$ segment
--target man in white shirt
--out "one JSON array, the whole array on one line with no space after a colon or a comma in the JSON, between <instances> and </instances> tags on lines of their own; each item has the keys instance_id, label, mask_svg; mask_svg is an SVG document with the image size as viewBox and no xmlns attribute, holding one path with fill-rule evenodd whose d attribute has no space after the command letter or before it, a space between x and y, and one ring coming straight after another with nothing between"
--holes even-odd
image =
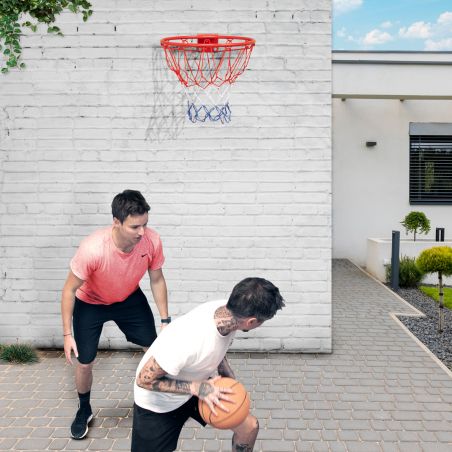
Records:
<instances>
[{"instance_id":1,"label":"man in white shirt","mask_svg":"<svg viewBox=\"0 0 452 452\"><path fill-rule=\"evenodd\" d=\"M213 301L203 304L177 319L164 329L145 354L138 367L134 387L134 411L132 435L132 452L169 452L176 449L179 435L186 420L190 417L205 425L198 411L198 399L204 400L215 414L219 408L227 411L221 400L227 400L231 389L213 386L220 376L236 378L225 356L237 330L248 331L258 327L271 318L285 305L277 287L263 278L247 278L235 286L228 300ZM252 452L259 429L258 421L253 415L248 415L244 422L233 429L232 451Z\"/></svg>"}]
</instances>

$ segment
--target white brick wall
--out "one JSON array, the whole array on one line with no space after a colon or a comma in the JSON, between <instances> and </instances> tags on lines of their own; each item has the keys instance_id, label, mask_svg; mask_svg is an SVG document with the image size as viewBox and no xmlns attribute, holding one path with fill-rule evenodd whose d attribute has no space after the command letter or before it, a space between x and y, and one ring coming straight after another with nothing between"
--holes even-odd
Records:
<instances>
[{"instance_id":1,"label":"white brick wall","mask_svg":"<svg viewBox=\"0 0 452 452\"><path fill-rule=\"evenodd\" d=\"M150 224L162 234L166 257L165 272L169 289L171 314L178 315L204 301L227 296L235 283L247 276L264 276L279 286L288 306L266 326L238 338L234 348L252 350L278 349L328 352L331 348L331 172L330 115L331 91L330 0L238 0L209 2L174 0L93 0L94 14L87 24L73 14L64 14L59 23L65 34L64 38L38 33L23 37L26 71L13 71L0 79L0 135L1 233L0 342L29 341L39 346L62 346L59 297L68 269L68 263L83 236L112 221L109 206L114 195L126 188L141 189L151 205ZM233 87L230 99L233 117L229 125L193 125L184 118L185 100L177 78L167 70L159 44L161 36L203 32L250 35L257 41L247 70ZM102 345L116 347L128 346L115 327L110 325L104 330ZM147 279L141 285L151 298Z\"/></svg>"}]
</instances>

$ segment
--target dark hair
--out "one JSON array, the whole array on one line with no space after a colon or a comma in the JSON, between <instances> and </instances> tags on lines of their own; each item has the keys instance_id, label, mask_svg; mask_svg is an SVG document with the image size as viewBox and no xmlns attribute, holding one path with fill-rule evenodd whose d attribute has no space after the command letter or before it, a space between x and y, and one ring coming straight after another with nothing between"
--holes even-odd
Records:
<instances>
[{"instance_id":1,"label":"dark hair","mask_svg":"<svg viewBox=\"0 0 452 452\"><path fill-rule=\"evenodd\" d=\"M226 308L230 310L234 316L240 318L255 317L260 321L268 320L274 316L278 310L285 306L284 301L280 293L278 288L269 281L262 278L252 277L243 280L235 286L229 298Z\"/></svg>"},{"instance_id":2,"label":"dark hair","mask_svg":"<svg viewBox=\"0 0 452 452\"><path fill-rule=\"evenodd\" d=\"M112 209L112 213L113 217L118 219L122 224L129 215L135 216L138 215L142 215L146 213L150 210L150 207L143 196L139 191L133 190L124 190L123 192L116 195L113 200L111 205Z\"/></svg>"}]
</instances>

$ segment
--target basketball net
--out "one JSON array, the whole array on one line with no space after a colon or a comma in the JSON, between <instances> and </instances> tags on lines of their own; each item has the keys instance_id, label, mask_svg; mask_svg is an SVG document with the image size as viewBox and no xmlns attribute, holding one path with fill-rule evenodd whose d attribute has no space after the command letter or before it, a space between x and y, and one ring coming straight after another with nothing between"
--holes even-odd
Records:
<instances>
[{"instance_id":1,"label":"basketball net","mask_svg":"<svg viewBox=\"0 0 452 452\"><path fill-rule=\"evenodd\" d=\"M187 99L187 115L191 122L204 122L209 121L227 123L231 121L231 110L229 104L229 95L230 87L245 70L255 43L254 39L245 37L212 35L197 35L195 36L178 36L161 39L161 44L164 49L167 62L169 69L174 72L183 86Z\"/></svg>"}]
</instances>

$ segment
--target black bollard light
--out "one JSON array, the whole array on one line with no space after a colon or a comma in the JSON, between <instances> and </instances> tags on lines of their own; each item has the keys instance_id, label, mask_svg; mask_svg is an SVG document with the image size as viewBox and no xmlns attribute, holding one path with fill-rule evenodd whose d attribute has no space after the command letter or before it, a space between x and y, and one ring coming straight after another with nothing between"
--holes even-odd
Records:
<instances>
[{"instance_id":1,"label":"black bollard light","mask_svg":"<svg viewBox=\"0 0 452 452\"><path fill-rule=\"evenodd\" d=\"M399 278L400 256L400 231L392 231L392 237L391 272L391 286L393 290L399 290Z\"/></svg>"},{"instance_id":2,"label":"black bollard light","mask_svg":"<svg viewBox=\"0 0 452 452\"><path fill-rule=\"evenodd\" d=\"M438 228L437 226L435 236L435 240L438 242L444 242L445 238L444 240L445 232L445 228Z\"/></svg>"}]
</instances>

